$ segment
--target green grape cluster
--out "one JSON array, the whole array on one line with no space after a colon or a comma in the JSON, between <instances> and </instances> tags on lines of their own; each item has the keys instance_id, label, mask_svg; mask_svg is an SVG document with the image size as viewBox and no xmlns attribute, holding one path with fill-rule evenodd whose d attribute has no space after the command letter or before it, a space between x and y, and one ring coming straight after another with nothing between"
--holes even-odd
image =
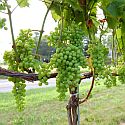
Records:
<instances>
[{"instance_id":1,"label":"green grape cluster","mask_svg":"<svg viewBox=\"0 0 125 125\"><path fill-rule=\"evenodd\" d=\"M80 67L85 67L86 65L85 56L84 58L83 49L83 34L84 34L81 28L73 22L70 26L62 28L62 32L59 27L55 28L55 32L51 32L50 36L48 38L49 42L48 44L55 47L56 48L56 52L52 57L50 61L50 66L53 68L57 68L58 76L57 74L56 80L56 84L57 90L60 94L59 97L60 99L64 99L65 97L65 93L67 92L68 88L72 91L74 91L76 87L77 87L81 77L80 71Z\"/></svg>"},{"instance_id":2,"label":"green grape cluster","mask_svg":"<svg viewBox=\"0 0 125 125\"><path fill-rule=\"evenodd\" d=\"M6 18L0 18L0 29L5 28L3 29L7 30L6 23ZM5 2L4 1L0 1L0 12L2 9L2 11L6 10L6 6L7 6Z\"/></svg>"},{"instance_id":3,"label":"green grape cluster","mask_svg":"<svg viewBox=\"0 0 125 125\"><path fill-rule=\"evenodd\" d=\"M110 88L110 87L118 85L117 84L117 80L116 76L113 76L112 74L112 70L110 66L107 66L102 74L103 74L103 78L105 78L104 85L106 85L106 87Z\"/></svg>"},{"instance_id":4,"label":"green grape cluster","mask_svg":"<svg viewBox=\"0 0 125 125\"><path fill-rule=\"evenodd\" d=\"M23 72L24 71L28 71L32 68L33 70L34 66L35 58L33 54L33 50L35 47L35 42L33 38L32 39L32 35L31 30L21 30L19 35L16 40L16 45L17 53L18 55L16 55L13 49L11 50L13 51L5 51L4 55L4 59L5 61L8 65L10 70L19 71ZM16 61L14 60L16 60L16 56L19 56L17 57L19 58L18 62Z\"/></svg>"},{"instance_id":5,"label":"green grape cluster","mask_svg":"<svg viewBox=\"0 0 125 125\"><path fill-rule=\"evenodd\" d=\"M4 0L0 0L0 10L6 10L7 5L9 8L11 8L11 6L6 4Z\"/></svg>"},{"instance_id":6,"label":"green grape cluster","mask_svg":"<svg viewBox=\"0 0 125 125\"><path fill-rule=\"evenodd\" d=\"M35 44L34 38L33 40L31 30L21 30L19 36L16 40L16 44L18 56L20 57L20 60L19 67L21 70L22 71L24 70L25 72L25 69L34 68L35 55L34 57L33 53L33 49L34 49L36 45Z\"/></svg>"},{"instance_id":7,"label":"green grape cluster","mask_svg":"<svg viewBox=\"0 0 125 125\"><path fill-rule=\"evenodd\" d=\"M118 72L119 78L118 76L119 81L123 84L125 84L125 64L123 64L123 65L119 67Z\"/></svg>"},{"instance_id":8,"label":"green grape cluster","mask_svg":"<svg viewBox=\"0 0 125 125\"><path fill-rule=\"evenodd\" d=\"M35 65L35 69L38 73L38 78L40 82L39 81L39 86L42 86L43 82L45 85L48 85L48 82L47 81L49 77L51 72L51 70L50 66L51 68L50 64L48 64L44 62L44 63L39 62Z\"/></svg>"},{"instance_id":9,"label":"green grape cluster","mask_svg":"<svg viewBox=\"0 0 125 125\"><path fill-rule=\"evenodd\" d=\"M16 58L15 52L13 50L11 51L5 51L4 54L3 58L6 63L7 63L8 67L9 70L18 71L18 66L15 60Z\"/></svg>"},{"instance_id":10,"label":"green grape cluster","mask_svg":"<svg viewBox=\"0 0 125 125\"><path fill-rule=\"evenodd\" d=\"M102 74L105 68L105 63L107 59L108 55L108 49L99 41L97 40L93 42L88 45L88 48L87 53L91 56L92 60L93 67L95 70L95 74L99 74L98 75Z\"/></svg>"},{"instance_id":11,"label":"green grape cluster","mask_svg":"<svg viewBox=\"0 0 125 125\"><path fill-rule=\"evenodd\" d=\"M6 23L6 18L2 18L2 20L0 17L0 29L5 28L3 29L7 30Z\"/></svg>"},{"instance_id":12,"label":"green grape cluster","mask_svg":"<svg viewBox=\"0 0 125 125\"><path fill-rule=\"evenodd\" d=\"M13 48L11 51L7 51L4 53L4 57L3 57L5 62L7 63L8 67L9 70L21 72L27 72L31 71L32 72L35 67L35 62L36 62L35 58L33 54L33 50L35 46L35 41L33 40L31 30L21 30L20 33L15 42L16 44L16 48L17 52L16 54ZM17 106L20 112L21 111L24 109L24 105L25 89L25 81L20 79L14 78L10 77L12 78L7 78L14 83L13 92L14 95L16 100ZM18 61L16 60L16 56L18 56Z\"/></svg>"},{"instance_id":13,"label":"green grape cluster","mask_svg":"<svg viewBox=\"0 0 125 125\"><path fill-rule=\"evenodd\" d=\"M18 111L23 111L25 106L25 99L26 93L25 95L26 90L26 88L25 90L26 85L24 80L21 80L17 78L13 79L15 81L14 84L15 82L12 92L14 94L17 106Z\"/></svg>"},{"instance_id":14,"label":"green grape cluster","mask_svg":"<svg viewBox=\"0 0 125 125\"><path fill-rule=\"evenodd\" d=\"M83 41L82 43L83 39L83 34L84 34L83 30L79 27L81 26L77 25L73 22L73 23L70 24L72 25L65 27L63 27L61 31L60 28L61 27L59 24L59 26L55 28L55 32L51 32L49 38L48 36L49 43L48 41L48 45L53 46L57 48L59 48L65 46L69 44L71 44L77 47L81 50L83 49Z\"/></svg>"}]
</instances>

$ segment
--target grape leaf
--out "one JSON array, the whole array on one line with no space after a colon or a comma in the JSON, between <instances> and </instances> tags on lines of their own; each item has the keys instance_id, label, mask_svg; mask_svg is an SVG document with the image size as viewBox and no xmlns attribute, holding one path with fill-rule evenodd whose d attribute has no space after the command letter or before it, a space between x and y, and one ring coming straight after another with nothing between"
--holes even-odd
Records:
<instances>
[{"instance_id":1,"label":"grape leaf","mask_svg":"<svg viewBox=\"0 0 125 125\"><path fill-rule=\"evenodd\" d=\"M60 16L54 11L56 10L51 10L51 13L54 20L56 21L60 19Z\"/></svg>"},{"instance_id":2,"label":"grape leaf","mask_svg":"<svg viewBox=\"0 0 125 125\"><path fill-rule=\"evenodd\" d=\"M78 0L67 0L63 3L69 4L67 5L72 6L73 9L76 10L82 11L82 7L81 9L79 2L78 4Z\"/></svg>"},{"instance_id":3,"label":"grape leaf","mask_svg":"<svg viewBox=\"0 0 125 125\"><path fill-rule=\"evenodd\" d=\"M22 7L29 7L29 0L16 0L19 6Z\"/></svg>"},{"instance_id":4,"label":"grape leaf","mask_svg":"<svg viewBox=\"0 0 125 125\"><path fill-rule=\"evenodd\" d=\"M0 3L0 10L5 10L6 8L5 4Z\"/></svg>"},{"instance_id":5,"label":"grape leaf","mask_svg":"<svg viewBox=\"0 0 125 125\"><path fill-rule=\"evenodd\" d=\"M116 30L117 38L118 39L122 38L121 37L121 29L120 28Z\"/></svg>"},{"instance_id":6,"label":"grape leaf","mask_svg":"<svg viewBox=\"0 0 125 125\"><path fill-rule=\"evenodd\" d=\"M59 20L61 16L61 7L58 5L57 4L53 4L51 8L51 12L52 16L55 21Z\"/></svg>"},{"instance_id":7,"label":"grape leaf","mask_svg":"<svg viewBox=\"0 0 125 125\"><path fill-rule=\"evenodd\" d=\"M114 17L118 17L120 15L119 10L119 4L115 2L111 2L113 3L109 4L109 6L107 6L107 11L110 15Z\"/></svg>"}]
</instances>

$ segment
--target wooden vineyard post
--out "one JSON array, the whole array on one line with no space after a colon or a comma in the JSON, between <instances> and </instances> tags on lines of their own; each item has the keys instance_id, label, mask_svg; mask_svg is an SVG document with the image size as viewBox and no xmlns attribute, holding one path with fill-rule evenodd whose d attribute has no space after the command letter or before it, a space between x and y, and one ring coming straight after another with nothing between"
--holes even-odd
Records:
<instances>
[{"instance_id":1,"label":"wooden vineyard post","mask_svg":"<svg viewBox=\"0 0 125 125\"><path fill-rule=\"evenodd\" d=\"M78 86L77 88L76 86L75 91L71 91L70 89L70 95L71 95L68 103L66 107L67 108L68 122L69 125L79 125L79 121L78 123L79 119L79 116L78 118L79 112L78 113L79 103L79 97L77 96L78 94Z\"/></svg>"}]
</instances>

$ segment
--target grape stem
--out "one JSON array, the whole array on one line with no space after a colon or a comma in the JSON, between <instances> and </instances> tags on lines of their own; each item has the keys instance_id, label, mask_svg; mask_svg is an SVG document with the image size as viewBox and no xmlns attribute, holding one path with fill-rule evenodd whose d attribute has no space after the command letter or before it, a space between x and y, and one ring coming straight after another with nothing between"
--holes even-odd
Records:
<instances>
[{"instance_id":1,"label":"grape stem","mask_svg":"<svg viewBox=\"0 0 125 125\"><path fill-rule=\"evenodd\" d=\"M44 17L43 23L42 24L42 28L41 29L39 38L36 50L36 54L38 54L39 49L42 36L44 31L44 27L47 17L48 14L54 2L53 0L50 6L49 6Z\"/></svg>"},{"instance_id":2,"label":"grape stem","mask_svg":"<svg viewBox=\"0 0 125 125\"><path fill-rule=\"evenodd\" d=\"M91 94L92 90L94 86L95 76L94 77L94 73L93 71L93 76L91 86L89 91L87 95L84 99L79 101L79 104L83 103L88 100L88 99Z\"/></svg>"},{"instance_id":3,"label":"grape stem","mask_svg":"<svg viewBox=\"0 0 125 125\"><path fill-rule=\"evenodd\" d=\"M19 62L18 53L17 52L15 40L14 35L13 27L11 14L12 14L9 8L7 1L5 0L5 1L7 8L8 13L7 13L9 17L10 27L12 39L13 44L12 47L14 49L16 57L16 61Z\"/></svg>"},{"instance_id":4,"label":"grape stem","mask_svg":"<svg viewBox=\"0 0 125 125\"><path fill-rule=\"evenodd\" d=\"M8 14L8 13L1 11L0 12L4 14Z\"/></svg>"},{"instance_id":5,"label":"grape stem","mask_svg":"<svg viewBox=\"0 0 125 125\"><path fill-rule=\"evenodd\" d=\"M15 6L11 12L11 14L16 10L19 5L20 7L20 4L25 0L20 1L16 6Z\"/></svg>"}]
</instances>

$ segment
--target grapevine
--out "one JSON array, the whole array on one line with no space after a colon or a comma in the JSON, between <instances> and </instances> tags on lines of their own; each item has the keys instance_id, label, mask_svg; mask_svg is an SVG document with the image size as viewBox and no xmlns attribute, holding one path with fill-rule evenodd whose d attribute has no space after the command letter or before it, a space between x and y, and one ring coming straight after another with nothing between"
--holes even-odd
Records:
<instances>
[{"instance_id":1,"label":"grapevine","mask_svg":"<svg viewBox=\"0 0 125 125\"><path fill-rule=\"evenodd\" d=\"M108 1L110 0L89 0L91 1L81 0L76 1L70 0L51 0L47 0L41 1L46 4L47 8L48 8L43 21L42 28L40 32L39 40L36 47L35 41L32 37L32 33L31 30L21 30L19 35L16 40L14 35L12 21L12 15L18 6L25 7L30 5L28 0L23 1L19 0L16 0L18 5L12 9L7 0L0 0L0 12L8 14L9 19L13 45L12 46L12 50L4 52L4 60L8 66L8 70L18 72L28 75L30 73L34 74L38 73L37 78L40 81L39 84L41 87L43 83L47 85L48 84L47 80L51 75L51 71L56 69L56 86L59 93L59 99L61 100L66 97L66 92L69 91L71 95L67 107L69 125L76 125L79 120L77 110L79 106L80 102L82 103L86 101L90 95L93 87L95 78L99 78L105 79L104 84L108 87L116 86L117 81L117 77L112 75L112 66L115 70L118 66L118 73L117 75L121 83L125 83L125 58L121 59L122 65L116 64L115 68L111 61L107 63L107 59L109 51L105 46L107 44L108 48L110 48L112 52L111 60L118 60L121 56L125 57L125 46L124 42L125 36L125 15L124 17L125 7L124 0L121 1L117 0ZM56 52L51 58L49 63L44 63L38 60L37 56L40 45L41 40L44 30L44 25L49 11L51 11L52 16L54 20L58 22L58 26L55 29L48 37L48 45L56 48ZM81 69L86 67L86 59L83 53L84 44L83 39L89 37L89 42L87 54L89 55L88 61L88 65L91 70L89 77L93 76L91 87L88 93L86 98L82 101L79 99L78 88L81 78ZM25 106L26 85L24 80L21 79L22 77L17 78L16 77L7 78L15 84L12 91L15 97L16 103L19 111L23 111ZM6 23L6 19L0 17L0 29L5 28L3 29L7 30ZM111 34L112 31L112 41L102 41L103 35ZM103 9L104 19L97 19L98 12L98 8ZM97 32L97 29L101 31L100 40L94 37ZM105 28L104 22L108 24ZM33 50L37 50L34 55ZM104 43L105 45L101 44Z\"/></svg>"}]
</instances>

